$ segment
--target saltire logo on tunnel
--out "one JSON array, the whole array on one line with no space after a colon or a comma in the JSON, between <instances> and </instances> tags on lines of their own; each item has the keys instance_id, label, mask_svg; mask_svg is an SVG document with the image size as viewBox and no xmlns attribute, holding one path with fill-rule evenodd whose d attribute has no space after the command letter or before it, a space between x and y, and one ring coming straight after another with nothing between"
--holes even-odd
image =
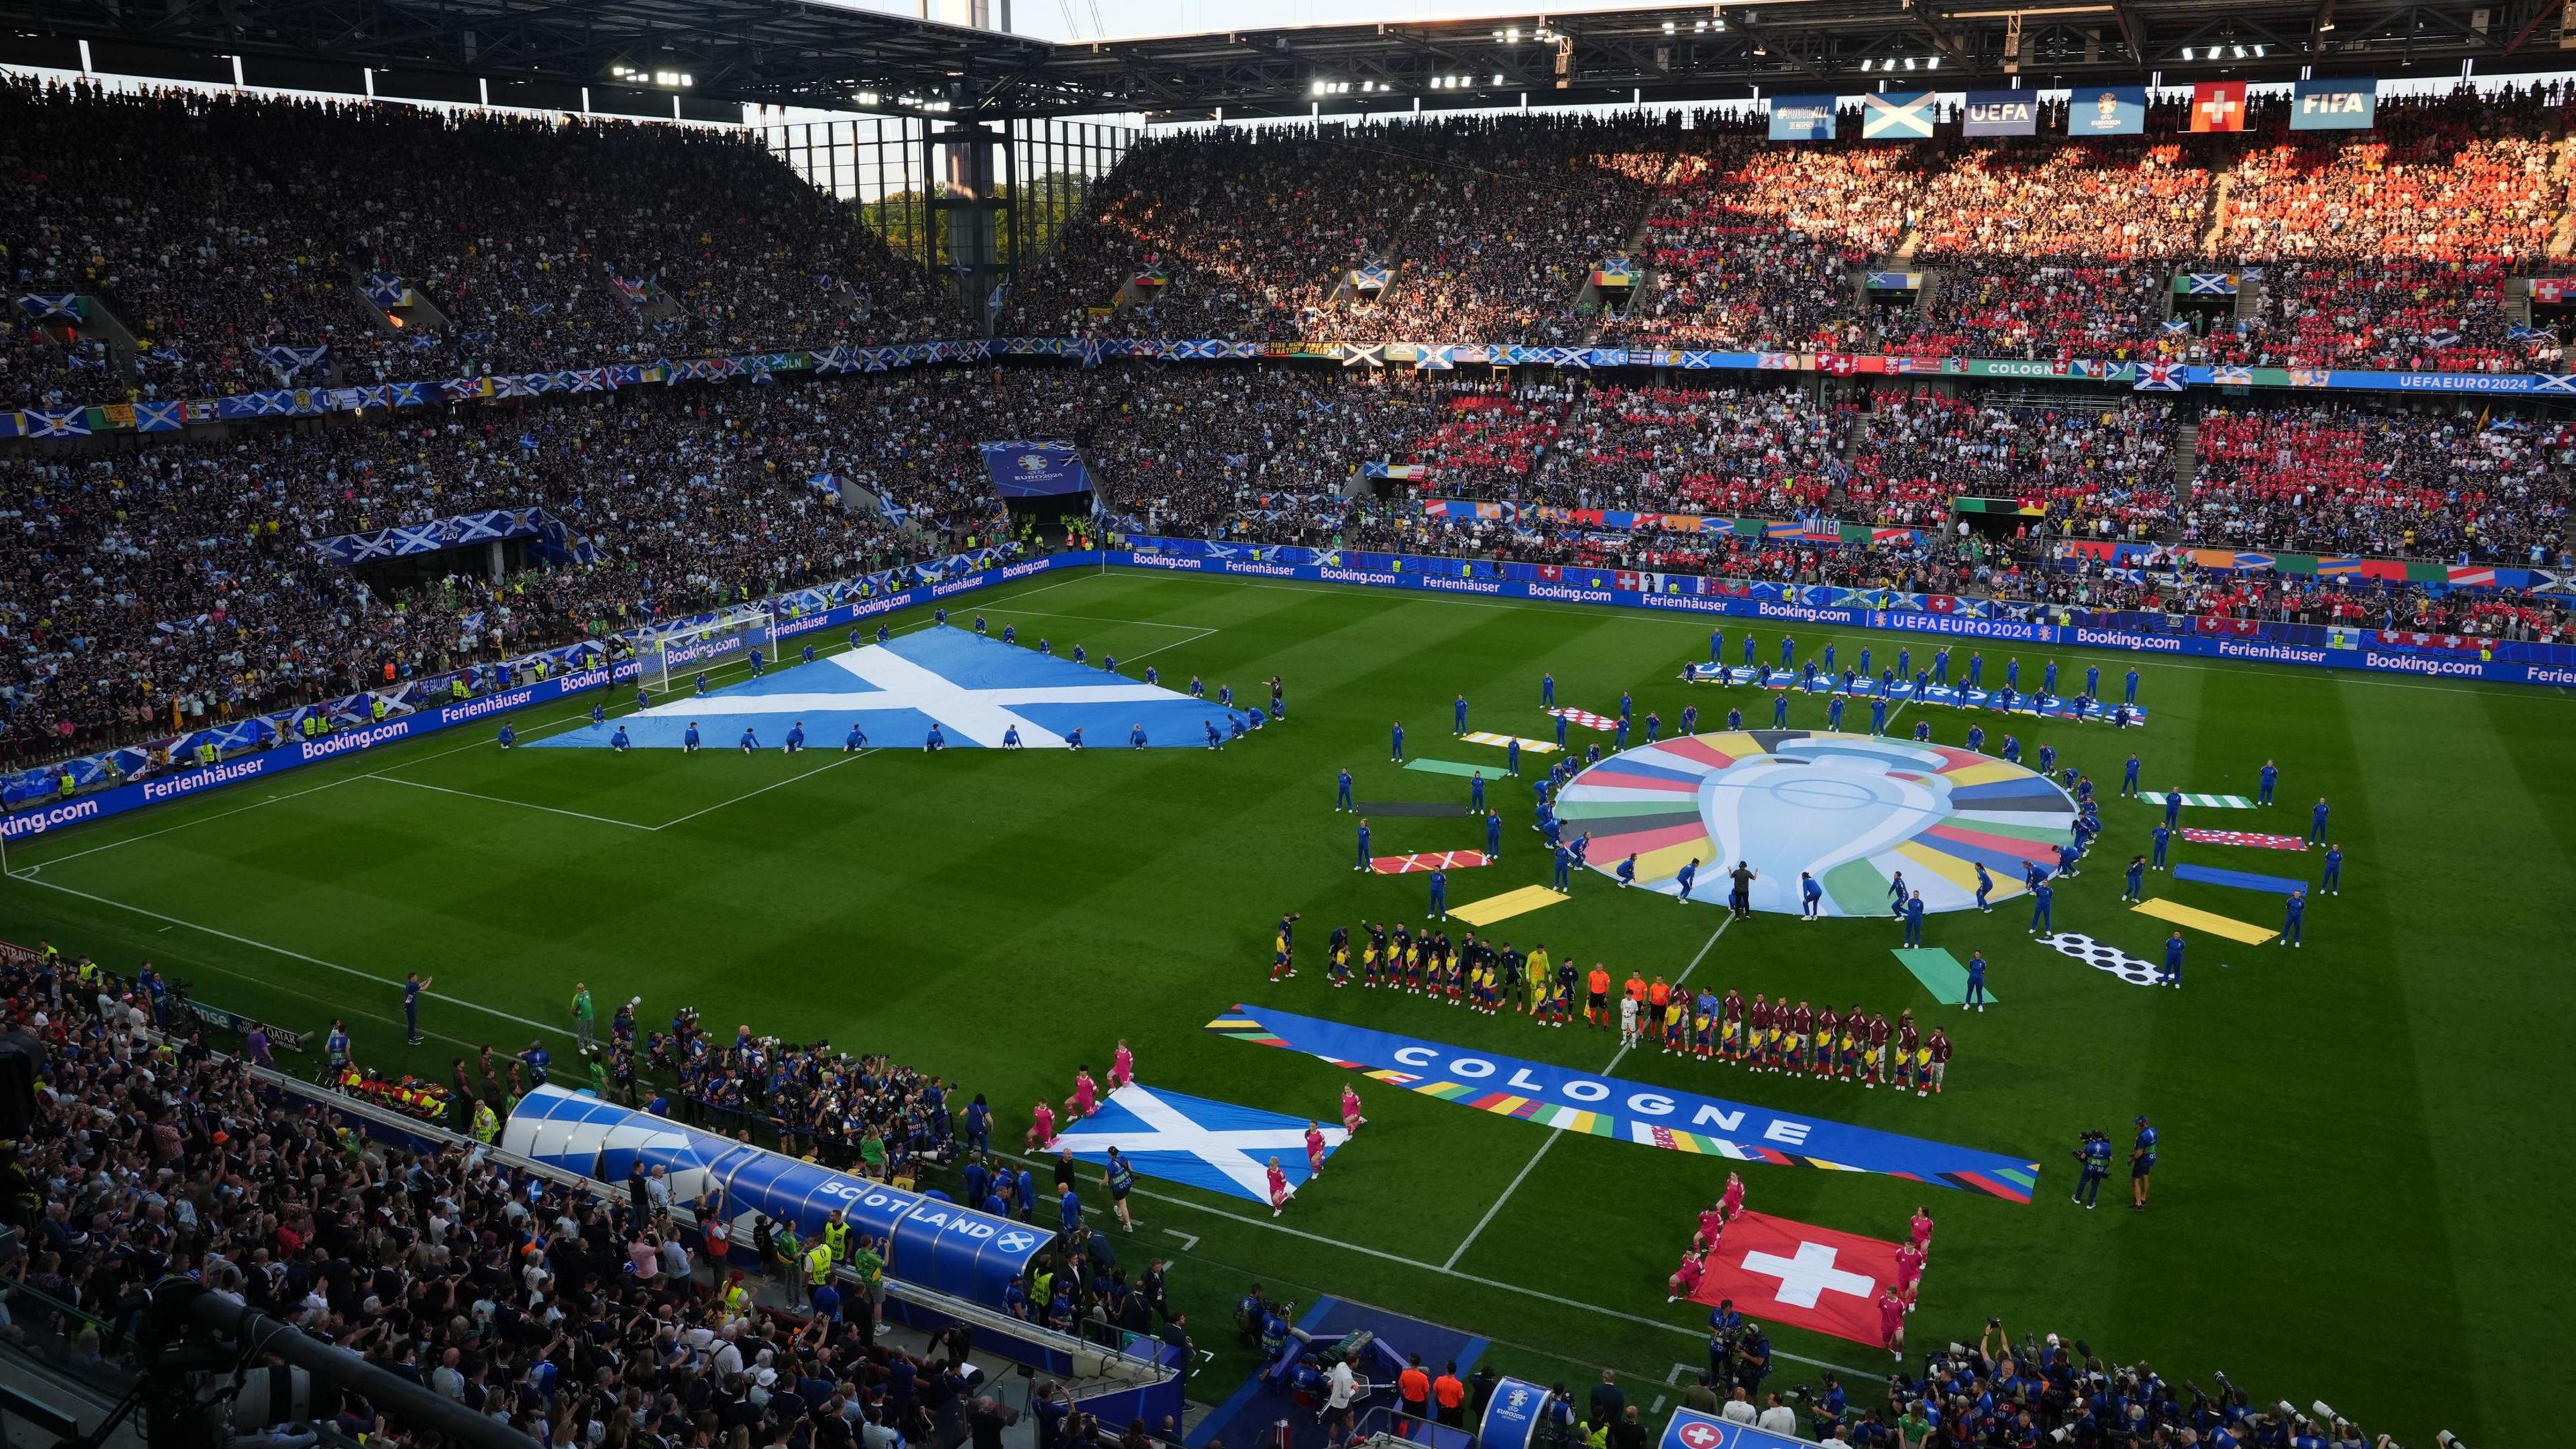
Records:
<instances>
[{"instance_id":1,"label":"saltire logo on tunnel","mask_svg":"<svg viewBox=\"0 0 2576 1449\"><path fill-rule=\"evenodd\" d=\"M1479 1052L1240 1003L1207 1025L1209 1032L1298 1052L1387 1085L1537 1125L1677 1152L1771 1165L1883 1175L2021 1202L2030 1202L2039 1168L2036 1162L1519 1059Z\"/></svg>"},{"instance_id":2,"label":"saltire logo on tunnel","mask_svg":"<svg viewBox=\"0 0 2576 1449\"><path fill-rule=\"evenodd\" d=\"M1015 732L1027 749L1065 748L1078 728L1088 748L1125 748L1140 725L1150 748L1205 748L1212 727L1223 742L1237 720L1251 730L1266 723L1258 709L1225 706L949 625L920 630L711 690L706 695L680 698L532 742L539 747L602 748L624 727L636 748L681 748L693 723L705 749L735 748L747 729L760 750L779 750L792 726L803 724L808 749L842 749L854 724L872 748L922 749L934 723L948 746L998 748Z\"/></svg>"},{"instance_id":3,"label":"saltire logo on tunnel","mask_svg":"<svg viewBox=\"0 0 2576 1449\"><path fill-rule=\"evenodd\" d=\"M2021 766L1963 749L1859 735L1788 730L1724 732L1678 737L1613 755L1578 775L1559 792L1556 812L1571 832L1592 834L1587 864L1607 875L1633 854L1637 886L1665 895L1679 894L1678 872L1694 858L1700 864L1692 899L1722 906L1728 893L1727 874L1739 860L1755 871L1750 903L1758 911L1800 913L1802 871L1822 886L1821 914L1837 916L1888 914L1898 874L1931 913L1975 908L1978 865L1992 879L1991 902L2020 895L2029 865L2054 870L2077 814L2073 800L2054 782Z\"/></svg>"}]
</instances>

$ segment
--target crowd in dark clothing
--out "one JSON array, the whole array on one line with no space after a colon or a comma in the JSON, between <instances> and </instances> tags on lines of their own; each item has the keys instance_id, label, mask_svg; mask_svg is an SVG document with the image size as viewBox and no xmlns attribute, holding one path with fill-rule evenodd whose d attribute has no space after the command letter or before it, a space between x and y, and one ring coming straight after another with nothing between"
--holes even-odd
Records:
<instances>
[{"instance_id":1,"label":"crowd in dark clothing","mask_svg":"<svg viewBox=\"0 0 2576 1449\"><path fill-rule=\"evenodd\" d=\"M236 1293L253 1307L553 1447L883 1449L971 1440L988 1449L1021 1413L987 1390L961 1328L906 1351L882 1336L883 1247L854 1232L820 1263L790 1225L732 1211L709 1197L678 1204L641 1177L622 1195L580 1189L508 1165L475 1147L412 1152L366 1135L354 1120L307 1099L261 1090L247 1063L267 1051L257 1038L242 1058L215 1054L185 1009L172 1012L148 963L129 980L98 975L86 960L10 947L0 953L0 1017L39 1042L48 1060L35 1125L0 1168L6 1221L26 1231L26 1251L8 1265L10 1334L59 1334L74 1362L105 1372L134 1367L139 1313L152 1286L177 1278ZM1169 1305L1162 1262L1120 1270L1114 1250L1085 1238L1040 1255L1016 1297L1038 1319L1061 1298L1074 1306L1067 1325L1119 1316L1185 1345L1185 1318ZM316 1384L309 1421L390 1443L411 1443L415 1430L362 1398ZM1028 1402L1046 1449L1107 1437L1051 1383ZM872 1084L912 1076L878 1062L839 1060ZM505 1089L487 1084L491 1105L506 1109Z\"/></svg>"}]
</instances>

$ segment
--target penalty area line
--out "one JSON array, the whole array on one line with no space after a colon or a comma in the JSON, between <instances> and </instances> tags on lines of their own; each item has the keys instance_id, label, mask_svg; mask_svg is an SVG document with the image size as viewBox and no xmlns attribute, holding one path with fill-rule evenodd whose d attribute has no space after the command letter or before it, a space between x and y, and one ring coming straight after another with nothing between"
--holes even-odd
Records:
<instances>
[{"instance_id":1,"label":"penalty area line","mask_svg":"<svg viewBox=\"0 0 2576 1449\"><path fill-rule=\"evenodd\" d=\"M659 828L629 821L499 796L448 787L381 773L357 777L463 798L524 808L576 819L636 830L651 831Z\"/></svg>"}]
</instances>

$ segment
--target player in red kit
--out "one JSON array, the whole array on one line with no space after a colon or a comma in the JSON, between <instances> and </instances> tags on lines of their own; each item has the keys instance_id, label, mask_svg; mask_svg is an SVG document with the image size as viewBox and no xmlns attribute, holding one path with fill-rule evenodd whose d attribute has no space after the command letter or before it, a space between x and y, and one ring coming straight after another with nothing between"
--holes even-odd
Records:
<instances>
[{"instance_id":1,"label":"player in red kit","mask_svg":"<svg viewBox=\"0 0 2576 1449\"><path fill-rule=\"evenodd\" d=\"M1730 1172L1718 1205L1723 1218L1729 1220L1741 1215L1745 1194L1744 1186L1738 1173Z\"/></svg>"},{"instance_id":2,"label":"player in red kit","mask_svg":"<svg viewBox=\"0 0 2576 1449\"><path fill-rule=\"evenodd\" d=\"M1056 1134L1056 1116L1054 1110L1042 1099L1033 1107L1033 1125L1024 1140L1024 1145L1032 1148L1045 1146L1053 1140Z\"/></svg>"},{"instance_id":3,"label":"player in red kit","mask_svg":"<svg viewBox=\"0 0 2576 1449\"><path fill-rule=\"evenodd\" d=\"M1703 1272L1702 1254L1695 1251L1685 1251L1676 1270L1668 1279L1668 1304L1692 1297L1698 1288Z\"/></svg>"},{"instance_id":4,"label":"player in red kit","mask_svg":"<svg viewBox=\"0 0 2576 1449\"><path fill-rule=\"evenodd\" d=\"M1275 1219L1281 1215L1290 1195L1288 1182L1276 1156L1269 1159L1266 1173L1268 1190Z\"/></svg>"},{"instance_id":5,"label":"player in red kit","mask_svg":"<svg viewBox=\"0 0 2576 1449\"><path fill-rule=\"evenodd\" d=\"M1909 1224L1911 1243L1928 1259L1928 1252L1934 1229L1934 1221L1928 1210L1928 1206L1919 1206Z\"/></svg>"},{"instance_id":6,"label":"player in red kit","mask_svg":"<svg viewBox=\"0 0 2576 1449\"><path fill-rule=\"evenodd\" d=\"M1113 1090L1131 1084L1134 1080L1134 1056L1126 1039L1120 1039L1115 1049L1109 1080Z\"/></svg>"},{"instance_id":7,"label":"player in red kit","mask_svg":"<svg viewBox=\"0 0 2576 1449\"><path fill-rule=\"evenodd\" d=\"M1366 1119L1362 1114L1361 1100L1353 1087L1346 1083L1341 1096L1341 1111L1346 1135L1354 1135Z\"/></svg>"},{"instance_id":8,"label":"player in red kit","mask_svg":"<svg viewBox=\"0 0 2576 1449\"><path fill-rule=\"evenodd\" d=\"M1910 1242L1899 1246L1896 1253L1896 1275L1894 1286L1908 1312L1912 1311L1916 1303L1925 1254Z\"/></svg>"},{"instance_id":9,"label":"player in red kit","mask_svg":"<svg viewBox=\"0 0 2576 1449\"><path fill-rule=\"evenodd\" d=\"M1324 1167L1326 1143L1318 1122L1310 1120L1304 1139L1311 1177L1319 1177Z\"/></svg>"},{"instance_id":10,"label":"player in red kit","mask_svg":"<svg viewBox=\"0 0 2576 1449\"><path fill-rule=\"evenodd\" d=\"M1089 1072L1086 1064L1078 1069L1074 1084L1073 1099L1077 1116L1087 1118L1096 1112L1099 1094L1097 1084Z\"/></svg>"},{"instance_id":11,"label":"player in red kit","mask_svg":"<svg viewBox=\"0 0 2576 1449\"><path fill-rule=\"evenodd\" d=\"M1905 1308L1891 1286L1881 1294L1878 1305L1883 1341L1898 1362L1902 1362L1905 1321Z\"/></svg>"}]
</instances>

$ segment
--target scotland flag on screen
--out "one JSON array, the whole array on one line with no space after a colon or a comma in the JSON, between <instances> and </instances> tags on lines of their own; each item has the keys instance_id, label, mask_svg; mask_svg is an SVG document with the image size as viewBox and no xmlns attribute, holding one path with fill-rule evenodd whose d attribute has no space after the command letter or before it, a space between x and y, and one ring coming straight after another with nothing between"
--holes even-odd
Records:
<instances>
[{"instance_id":1,"label":"scotland flag on screen","mask_svg":"<svg viewBox=\"0 0 2576 1449\"><path fill-rule=\"evenodd\" d=\"M1293 1191L1310 1177L1305 1141L1306 1119L1129 1084L1114 1091L1091 1117L1070 1124L1053 1143L1086 1162L1105 1164L1114 1145L1139 1173L1261 1203L1268 1203L1267 1166L1275 1157ZM1346 1132L1338 1126L1321 1128L1326 1158L1346 1140Z\"/></svg>"},{"instance_id":2,"label":"scotland flag on screen","mask_svg":"<svg viewBox=\"0 0 2576 1449\"><path fill-rule=\"evenodd\" d=\"M978 447L998 495L1004 498L1057 496L1090 492L1092 485L1080 455L1070 443L1039 441L979 442Z\"/></svg>"},{"instance_id":3,"label":"scotland flag on screen","mask_svg":"<svg viewBox=\"0 0 2576 1449\"><path fill-rule=\"evenodd\" d=\"M867 748L921 749L935 723L946 746L999 748L1014 730L1028 749L1065 748L1078 728L1088 748L1126 748L1140 726L1150 748L1205 748L1209 726L1228 736L1232 717L1252 726L1254 714L1106 671L1097 652L1087 664L1037 651L1029 630L1018 645L946 625L905 634L696 695L684 694L648 708L528 742L537 747L607 748L621 726L635 749L682 748L693 724L706 750L737 748L746 729L756 750L777 751L800 723L809 748L827 752L843 748L854 725L864 734Z\"/></svg>"}]
</instances>

